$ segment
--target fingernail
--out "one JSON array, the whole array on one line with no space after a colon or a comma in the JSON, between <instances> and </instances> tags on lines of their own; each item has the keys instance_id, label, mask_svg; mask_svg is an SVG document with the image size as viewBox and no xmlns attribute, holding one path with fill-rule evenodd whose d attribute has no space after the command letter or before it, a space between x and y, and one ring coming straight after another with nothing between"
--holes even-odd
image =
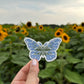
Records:
<instances>
[{"instance_id":1,"label":"fingernail","mask_svg":"<svg viewBox=\"0 0 84 84\"><path fill-rule=\"evenodd\" d=\"M34 65L34 67L37 63L37 62L34 58L32 61L32 65Z\"/></svg>"}]
</instances>

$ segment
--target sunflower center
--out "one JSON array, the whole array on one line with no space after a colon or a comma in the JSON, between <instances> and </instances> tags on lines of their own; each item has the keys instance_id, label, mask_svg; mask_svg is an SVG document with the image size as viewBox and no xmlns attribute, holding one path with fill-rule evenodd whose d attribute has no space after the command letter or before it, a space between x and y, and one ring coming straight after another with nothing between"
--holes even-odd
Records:
<instances>
[{"instance_id":1,"label":"sunflower center","mask_svg":"<svg viewBox=\"0 0 84 84\"><path fill-rule=\"evenodd\" d=\"M42 27L39 28L42 29Z\"/></svg>"},{"instance_id":2,"label":"sunflower center","mask_svg":"<svg viewBox=\"0 0 84 84\"><path fill-rule=\"evenodd\" d=\"M0 37L2 35L0 32Z\"/></svg>"},{"instance_id":3,"label":"sunflower center","mask_svg":"<svg viewBox=\"0 0 84 84\"><path fill-rule=\"evenodd\" d=\"M6 30L4 30L2 31L6 32Z\"/></svg>"},{"instance_id":4,"label":"sunflower center","mask_svg":"<svg viewBox=\"0 0 84 84\"><path fill-rule=\"evenodd\" d=\"M20 30L19 26L16 30L16 32L19 32Z\"/></svg>"},{"instance_id":5,"label":"sunflower center","mask_svg":"<svg viewBox=\"0 0 84 84\"><path fill-rule=\"evenodd\" d=\"M26 24L28 25L26 26L31 27L31 23L30 22Z\"/></svg>"},{"instance_id":6,"label":"sunflower center","mask_svg":"<svg viewBox=\"0 0 84 84\"><path fill-rule=\"evenodd\" d=\"M83 28L84 27L84 23L82 23Z\"/></svg>"},{"instance_id":7,"label":"sunflower center","mask_svg":"<svg viewBox=\"0 0 84 84\"><path fill-rule=\"evenodd\" d=\"M67 38L68 37L64 36L64 39L67 40Z\"/></svg>"},{"instance_id":8,"label":"sunflower center","mask_svg":"<svg viewBox=\"0 0 84 84\"><path fill-rule=\"evenodd\" d=\"M76 27L73 28L76 29Z\"/></svg>"},{"instance_id":9,"label":"sunflower center","mask_svg":"<svg viewBox=\"0 0 84 84\"><path fill-rule=\"evenodd\" d=\"M78 28L78 32L81 32L83 30L79 29Z\"/></svg>"},{"instance_id":10,"label":"sunflower center","mask_svg":"<svg viewBox=\"0 0 84 84\"><path fill-rule=\"evenodd\" d=\"M60 35L60 32L57 32L57 35Z\"/></svg>"}]
</instances>

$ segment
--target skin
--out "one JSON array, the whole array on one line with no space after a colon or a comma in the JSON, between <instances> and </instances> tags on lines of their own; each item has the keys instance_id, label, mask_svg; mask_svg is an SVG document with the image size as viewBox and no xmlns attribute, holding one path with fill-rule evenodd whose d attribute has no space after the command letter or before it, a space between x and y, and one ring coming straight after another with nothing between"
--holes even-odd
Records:
<instances>
[{"instance_id":1,"label":"skin","mask_svg":"<svg viewBox=\"0 0 84 84\"><path fill-rule=\"evenodd\" d=\"M11 83L12 84L38 84L39 82L38 74L39 72L39 64L37 60L36 59L36 64L33 64L33 60L30 61L23 67L22 68L17 74Z\"/></svg>"}]
</instances>

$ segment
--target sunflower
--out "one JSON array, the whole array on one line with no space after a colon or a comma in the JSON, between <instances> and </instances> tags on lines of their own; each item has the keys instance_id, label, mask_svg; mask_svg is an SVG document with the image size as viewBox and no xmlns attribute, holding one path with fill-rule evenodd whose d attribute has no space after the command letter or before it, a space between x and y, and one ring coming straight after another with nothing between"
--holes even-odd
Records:
<instances>
[{"instance_id":1,"label":"sunflower","mask_svg":"<svg viewBox=\"0 0 84 84\"><path fill-rule=\"evenodd\" d=\"M58 28L58 31L61 31L63 34L64 30L62 28Z\"/></svg>"},{"instance_id":2,"label":"sunflower","mask_svg":"<svg viewBox=\"0 0 84 84\"><path fill-rule=\"evenodd\" d=\"M4 37L7 37L8 35L8 33L4 32L2 33L4 33Z\"/></svg>"},{"instance_id":3,"label":"sunflower","mask_svg":"<svg viewBox=\"0 0 84 84\"><path fill-rule=\"evenodd\" d=\"M40 25L39 28L39 30L43 30L43 25Z\"/></svg>"},{"instance_id":4,"label":"sunflower","mask_svg":"<svg viewBox=\"0 0 84 84\"><path fill-rule=\"evenodd\" d=\"M12 29L11 31L10 29L8 32L8 35L12 35L13 33Z\"/></svg>"},{"instance_id":5,"label":"sunflower","mask_svg":"<svg viewBox=\"0 0 84 84\"><path fill-rule=\"evenodd\" d=\"M27 32L25 28L23 28L25 27L21 28L21 33L24 34Z\"/></svg>"},{"instance_id":6,"label":"sunflower","mask_svg":"<svg viewBox=\"0 0 84 84\"><path fill-rule=\"evenodd\" d=\"M78 29L77 28L77 26L75 25L71 28L74 30Z\"/></svg>"},{"instance_id":7,"label":"sunflower","mask_svg":"<svg viewBox=\"0 0 84 84\"><path fill-rule=\"evenodd\" d=\"M60 37L62 34L62 32L58 30L55 32L55 35L56 37Z\"/></svg>"},{"instance_id":8,"label":"sunflower","mask_svg":"<svg viewBox=\"0 0 84 84\"><path fill-rule=\"evenodd\" d=\"M47 29L42 30L45 32L46 30Z\"/></svg>"},{"instance_id":9,"label":"sunflower","mask_svg":"<svg viewBox=\"0 0 84 84\"><path fill-rule=\"evenodd\" d=\"M25 36L28 36L29 34L29 32L27 32L26 31Z\"/></svg>"},{"instance_id":10,"label":"sunflower","mask_svg":"<svg viewBox=\"0 0 84 84\"><path fill-rule=\"evenodd\" d=\"M63 33L62 36L62 41L66 43L68 43L70 41L70 37L65 33Z\"/></svg>"},{"instance_id":11,"label":"sunflower","mask_svg":"<svg viewBox=\"0 0 84 84\"><path fill-rule=\"evenodd\" d=\"M29 29L30 28L32 27L32 23L30 21L26 23L26 25Z\"/></svg>"},{"instance_id":12,"label":"sunflower","mask_svg":"<svg viewBox=\"0 0 84 84\"><path fill-rule=\"evenodd\" d=\"M78 26L76 30L78 32L83 32L83 27L79 26Z\"/></svg>"},{"instance_id":13,"label":"sunflower","mask_svg":"<svg viewBox=\"0 0 84 84\"><path fill-rule=\"evenodd\" d=\"M4 40L4 39L8 34L2 31L0 31L0 41Z\"/></svg>"},{"instance_id":14,"label":"sunflower","mask_svg":"<svg viewBox=\"0 0 84 84\"><path fill-rule=\"evenodd\" d=\"M0 30L2 30L2 25L0 25Z\"/></svg>"},{"instance_id":15,"label":"sunflower","mask_svg":"<svg viewBox=\"0 0 84 84\"><path fill-rule=\"evenodd\" d=\"M5 28L2 29L4 30L2 31L7 32L7 29Z\"/></svg>"},{"instance_id":16,"label":"sunflower","mask_svg":"<svg viewBox=\"0 0 84 84\"><path fill-rule=\"evenodd\" d=\"M82 21L81 26L84 27L84 22L83 23Z\"/></svg>"},{"instance_id":17,"label":"sunflower","mask_svg":"<svg viewBox=\"0 0 84 84\"><path fill-rule=\"evenodd\" d=\"M18 33L21 29L18 25L15 29L15 32Z\"/></svg>"}]
</instances>

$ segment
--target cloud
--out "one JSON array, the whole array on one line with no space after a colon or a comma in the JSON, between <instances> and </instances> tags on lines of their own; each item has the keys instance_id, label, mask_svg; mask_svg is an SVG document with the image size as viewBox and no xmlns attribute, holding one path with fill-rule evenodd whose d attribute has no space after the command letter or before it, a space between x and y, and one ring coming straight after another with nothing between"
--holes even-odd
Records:
<instances>
[{"instance_id":1,"label":"cloud","mask_svg":"<svg viewBox=\"0 0 84 84\"><path fill-rule=\"evenodd\" d=\"M26 23L28 21L32 21L34 25L35 22L37 22L41 24L66 24L67 22L74 23L79 23L83 21L84 21L83 16L84 18L84 2L81 0L69 0L71 1L65 0L30 0L32 1L28 0L2 0L4 1L0 1L0 23L11 23L20 24L18 23L22 22Z\"/></svg>"}]
</instances>

